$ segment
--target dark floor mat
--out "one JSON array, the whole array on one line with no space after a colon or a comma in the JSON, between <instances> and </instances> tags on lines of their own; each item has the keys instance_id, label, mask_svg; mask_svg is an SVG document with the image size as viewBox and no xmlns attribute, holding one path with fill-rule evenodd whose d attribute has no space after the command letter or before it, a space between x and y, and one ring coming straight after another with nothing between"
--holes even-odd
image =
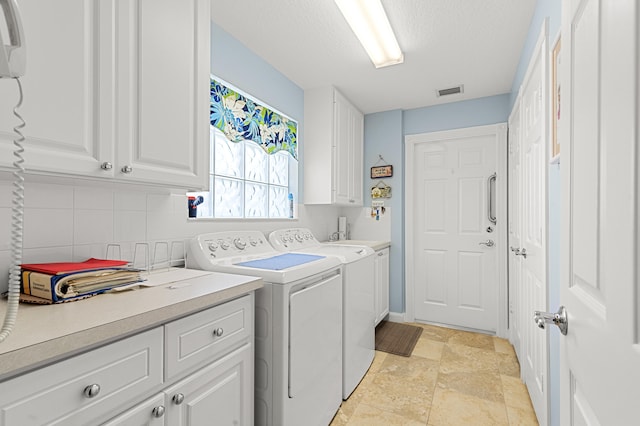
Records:
<instances>
[{"instance_id":1,"label":"dark floor mat","mask_svg":"<svg viewBox=\"0 0 640 426\"><path fill-rule=\"evenodd\" d=\"M410 356L423 330L422 328L406 324L383 321L376 327L375 340L375 350L408 357Z\"/></svg>"}]
</instances>

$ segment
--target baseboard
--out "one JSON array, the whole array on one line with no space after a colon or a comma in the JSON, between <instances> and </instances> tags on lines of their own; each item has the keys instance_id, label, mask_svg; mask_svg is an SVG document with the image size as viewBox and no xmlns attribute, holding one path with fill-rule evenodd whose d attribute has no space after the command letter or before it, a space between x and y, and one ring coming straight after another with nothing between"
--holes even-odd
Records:
<instances>
[{"instance_id":1,"label":"baseboard","mask_svg":"<svg viewBox=\"0 0 640 426\"><path fill-rule=\"evenodd\" d=\"M389 312L388 316L386 317L387 321L399 323L404 323L406 322L405 317L405 313L403 313Z\"/></svg>"}]
</instances>

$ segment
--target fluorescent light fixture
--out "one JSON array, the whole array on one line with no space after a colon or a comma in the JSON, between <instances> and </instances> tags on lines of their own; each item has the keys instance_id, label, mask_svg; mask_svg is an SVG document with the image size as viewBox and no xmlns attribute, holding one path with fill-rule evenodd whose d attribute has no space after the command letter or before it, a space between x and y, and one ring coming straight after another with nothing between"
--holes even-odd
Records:
<instances>
[{"instance_id":1,"label":"fluorescent light fixture","mask_svg":"<svg viewBox=\"0 0 640 426\"><path fill-rule=\"evenodd\" d=\"M340 10L368 54L376 68L402 63L404 58L380 0L335 0Z\"/></svg>"}]
</instances>

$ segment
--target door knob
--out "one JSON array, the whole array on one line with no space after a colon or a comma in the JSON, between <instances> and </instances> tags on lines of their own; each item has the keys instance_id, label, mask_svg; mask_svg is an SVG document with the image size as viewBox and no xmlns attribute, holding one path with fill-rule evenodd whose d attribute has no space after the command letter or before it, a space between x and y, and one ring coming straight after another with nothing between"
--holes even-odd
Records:
<instances>
[{"instance_id":1,"label":"door knob","mask_svg":"<svg viewBox=\"0 0 640 426\"><path fill-rule=\"evenodd\" d=\"M489 239L488 240L484 242L480 242L479 245L484 245L488 247L493 247L495 244L493 240Z\"/></svg>"},{"instance_id":2,"label":"door knob","mask_svg":"<svg viewBox=\"0 0 640 426\"><path fill-rule=\"evenodd\" d=\"M524 248L520 249L516 249L514 253L517 256L524 256L522 257L526 259L527 255L526 249Z\"/></svg>"},{"instance_id":3,"label":"door knob","mask_svg":"<svg viewBox=\"0 0 640 426\"><path fill-rule=\"evenodd\" d=\"M558 312L554 313L543 312L539 311L535 311L534 316L534 320L538 327L542 329L546 329L546 324L554 324L559 327L560 331L563 335L566 335L568 330L568 319L565 307L560 305Z\"/></svg>"}]
</instances>

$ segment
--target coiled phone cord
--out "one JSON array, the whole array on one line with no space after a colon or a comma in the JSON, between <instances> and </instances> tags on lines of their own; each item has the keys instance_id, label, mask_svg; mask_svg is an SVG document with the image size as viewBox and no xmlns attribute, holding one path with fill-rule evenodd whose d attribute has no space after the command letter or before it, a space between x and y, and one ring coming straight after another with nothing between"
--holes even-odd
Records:
<instances>
[{"instance_id":1,"label":"coiled phone cord","mask_svg":"<svg viewBox=\"0 0 640 426\"><path fill-rule=\"evenodd\" d=\"M17 316L21 283L21 273L23 238L24 196L24 174L25 170L23 166L24 160L22 154L24 150L22 143L24 142L25 138L21 130L25 127L26 123L18 111L22 104L23 100L23 92L21 83L18 77L13 79L17 82L19 93L19 100L13 110L13 113L21 123L12 128L17 137L13 140L14 146L14 160L13 165L15 169L13 173L14 179L13 187L14 186L12 203L11 250L11 263L9 273L8 298L7 310L5 314L4 322L0 331L0 342L4 341L10 334L15 324Z\"/></svg>"}]
</instances>

